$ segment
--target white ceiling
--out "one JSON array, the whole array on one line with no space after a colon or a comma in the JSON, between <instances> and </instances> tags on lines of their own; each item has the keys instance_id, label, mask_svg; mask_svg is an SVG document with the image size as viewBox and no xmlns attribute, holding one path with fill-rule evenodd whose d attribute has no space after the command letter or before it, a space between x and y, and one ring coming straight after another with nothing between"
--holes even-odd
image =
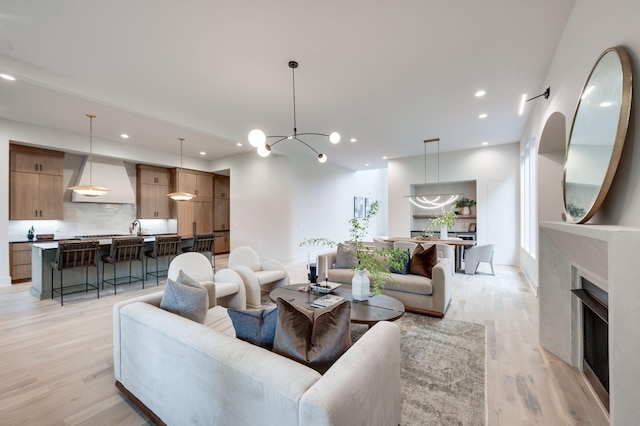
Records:
<instances>
[{"instance_id":1,"label":"white ceiling","mask_svg":"<svg viewBox=\"0 0 640 426\"><path fill-rule=\"evenodd\" d=\"M196 157L201 150L211 159L248 151L247 133L258 126L268 134L290 134L293 126L290 60L297 60L296 93L298 131L326 133L340 131L343 142L334 146L321 137L307 137L303 140L328 156L330 162L355 170L386 167L383 155L389 159L423 154L423 139L441 137L440 151L451 151L478 147L485 141L492 145L519 141L531 107L530 103L522 117L516 113L523 91L533 97L546 89L544 78L575 0L478 0L456 1L430 0L326 0L218 1L194 0L24 1L0 0L0 71L16 76L16 82L0 81L0 117L86 135L89 123L84 113L95 113L94 136L118 142L123 131L131 135L127 142L176 153L177 137L185 137L184 154ZM284 141L272 149L275 154L297 151L294 141ZM480 99L473 94L481 88L488 93ZM479 120L480 112L489 116Z\"/></svg>"}]
</instances>

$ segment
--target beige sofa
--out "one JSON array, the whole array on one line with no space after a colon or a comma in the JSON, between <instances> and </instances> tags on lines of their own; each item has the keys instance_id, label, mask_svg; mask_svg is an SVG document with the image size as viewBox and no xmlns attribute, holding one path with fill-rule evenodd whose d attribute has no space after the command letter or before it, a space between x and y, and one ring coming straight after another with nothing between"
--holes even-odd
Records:
<instances>
[{"instance_id":1,"label":"beige sofa","mask_svg":"<svg viewBox=\"0 0 640 426\"><path fill-rule=\"evenodd\" d=\"M443 318L450 303L452 290L454 254L451 246L440 244L435 244L439 259L433 270L431 279L420 275L390 273L391 280L385 280L383 294L393 297L401 301L405 306L406 311ZM318 255L317 262L319 280L323 279L327 273L329 281L339 283L350 288L353 275L353 269L338 269L332 268L336 260L337 252L333 251ZM395 248L408 248L412 254L416 244L408 242L395 243ZM430 247L434 243L421 243L424 248Z\"/></svg>"},{"instance_id":2,"label":"beige sofa","mask_svg":"<svg viewBox=\"0 0 640 426\"><path fill-rule=\"evenodd\" d=\"M233 425L395 425L400 423L401 398L400 389L400 335L398 326L388 322L380 322L368 331L323 375L297 362L236 338L233 326L225 308L215 305L215 284L204 284L209 291L210 308L203 325L158 308L163 294L158 293L115 304L113 310L114 366L116 386L154 421L174 425L188 424Z\"/></svg>"}]
</instances>

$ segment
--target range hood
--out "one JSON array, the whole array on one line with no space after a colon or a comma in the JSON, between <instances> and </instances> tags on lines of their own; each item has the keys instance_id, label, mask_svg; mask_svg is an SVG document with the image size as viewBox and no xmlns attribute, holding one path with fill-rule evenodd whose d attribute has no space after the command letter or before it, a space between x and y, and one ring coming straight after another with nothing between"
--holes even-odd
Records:
<instances>
[{"instance_id":1,"label":"range hood","mask_svg":"<svg viewBox=\"0 0 640 426\"><path fill-rule=\"evenodd\" d=\"M119 204L136 204L135 194L123 160L101 157L96 157L94 154L92 164L93 178L92 180L93 184L109 188L111 191L104 195L96 197L85 196L72 192L71 198L72 202ZM90 182L90 169L88 161L88 157L85 157L82 168L75 185L88 185Z\"/></svg>"}]
</instances>

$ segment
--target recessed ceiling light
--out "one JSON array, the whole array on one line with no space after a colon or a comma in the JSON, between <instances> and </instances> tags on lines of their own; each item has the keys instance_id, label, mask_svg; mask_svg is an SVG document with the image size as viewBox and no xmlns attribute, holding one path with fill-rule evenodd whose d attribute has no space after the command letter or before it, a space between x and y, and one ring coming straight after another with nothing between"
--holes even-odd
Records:
<instances>
[{"instance_id":1,"label":"recessed ceiling light","mask_svg":"<svg viewBox=\"0 0 640 426\"><path fill-rule=\"evenodd\" d=\"M369 166L369 163L366 163L364 164L366 168L367 167Z\"/></svg>"},{"instance_id":2,"label":"recessed ceiling light","mask_svg":"<svg viewBox=\"0 0 640 426\"><path fill-rule=\"evenodd\" d=\"M235 144L237 145L236 146L240 147L244 145L243 144L239 142Z\"/></svg>"},{"instance_id":3,"label":"recessed ceiling light","mask_svg":"<svg viewBox=\"0 0 640 426\"><path fill-rule=\"evenodd\" d=\"M483 146L487 146L488 144L488 142L482 142L481 146L482 145Z\"/></svg>"},{"instance_id":4,"label":"recessed ceiling light","mask_svg":"<svg viewBox=\"0 0 640 426\"><path fill-rule=\"evenodd\" d=\"M483 119L487 117L489 115L485 113L483 113L479 115L478 118Z\"/></svg>"},{"instance_id":5,"label":"recessed ceiling light","mask_svg":"<svg viewBox=\"0 0 640 426\"><path fill-rule=\"evenodd\" d=\"M129 135L128 134L124 134L124 133L119 136L124 139L128 139L129 137Z\"/></svg>"},{"instance_id":6,"label":"recessed ceiling light","mask_svg":"<svg viewBox=\"0 0 640 426\"><path fill-rule=\"evenodd\" d=\"M480 90L475 93L476 98L477 97L481 97L485 95L487 93L483 90Z\"/></svg>"},{"instance_id":7,"label":"recessed ceiling light","mask_svg":"<svg viewBox=\"0 0 640 426\"><path fill-rule=\"evenodd\" d=\"M200 155L206 155L206 152L202 151L201 150Z\"/></svg>"},{"instance_id":8,"label":"recessed ceiling light","mask_svg":"<svg viewBox=\"0 0 640 426\"><path fill-rule=\"evenodd\" d=\"M387 156L383 156L382 158L383 160L387 160L389 158Z\"/></svg>"},{"instance_id":9,"label":"recessed ceiling light","mask_svg":"<svg viewBox=\"0 0 640 426\"><path fill-rule=\"evenodd\" d=\"M353 143L357 141L357 139L355 138L351 138L350 141L351 142Z\"/></svg>"},{"instance_id":10,"label":"recessed ceiling light","mask_svg":"<svg viewBox=\"0 0 640 426\"><path fill-rule=\"evenodd\" d=\"M11 76L12 75L2 73L1 75L0 73L0 77L6 80L13 81L15 81L15 77Z\"/></svg>"}]
</instances>

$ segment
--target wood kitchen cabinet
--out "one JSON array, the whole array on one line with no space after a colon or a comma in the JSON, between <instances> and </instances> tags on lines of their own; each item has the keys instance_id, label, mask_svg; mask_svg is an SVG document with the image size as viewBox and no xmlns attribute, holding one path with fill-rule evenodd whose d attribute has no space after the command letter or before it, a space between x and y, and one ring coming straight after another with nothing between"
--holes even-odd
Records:
<instances>
[{"instance_id":1,"label":"wood kitchen cabinet","mask_svg":"<svg viewBox=\"0 0 640 426\"><path fill-rule=\"evenodd\" d=\"M10 265L10 271L12 283L15 283L31 279L31 272L32 256L31 243L9 243Z\"/></svg>"},{"instance_id":2,"label":"wood kitchen cabinet","mask_svg":"<svg viewBox=\"0 0 640 426\"><path fill-rule=\"evenodd\" d=\"M137 218L144 219L169 219L171 216L171 201L167 194L171 192L170 181L170 170L166 168L137 164L136 167L136 194Z\"/></svg>"},{"instance_id":3,"label":"wood kitchen cabinet","mask_svg":"<svg viewBox=\"0 0 640 426\"><path fill-rule=\"evenodd\" d=\"M230 222L229 211L230 213L229 204L229 200L225 198L214 198L213 208L214 212L213 217L213 222L214 230L217 231L230 230L229 220Z\"/></svg>"},{"instance_id":4,"label":"wood kitchen cabinet","mask_svg":"<svg viewBox=\"0 0 640 426\"><path fill-rule=\"evenodd\" d=\"M214 246L214 250L216 255L221 254L225 254L230 252L230 231L225 231L223 232L216 232L215 235Z\"/></svg>"},{"instance_id":5,"label":"wood kitchen cabinet","mask_svg":"<svg viewBox=\"0 0 640 426\"><path fill-rule=\"evenodd\" d=\"M180 175L180 168L172 170L172 179L173 185L176 191L181 191L190 193L195 195L198 197L213 198L213 174L211 173L186 169L182 169L182 173Z\"/></svg>"},{"instance_id":6,"label":"wood kitchen cabinet","mask_svg":"<svg viewBox=\"0 0 640 426\"><path fill-rule=\"evenodd\" d=\"M177 221L177 233L183 237L193 237L194 232L200 234L213 232L214 228L213 191L213 175L212 173L183 169L181 174L179 168L172 170L172 190L191 193L197 197L189 201L173 201L173 211L172 215Z\"/></svg>"},{"instance_id":7,"label":"wood kitchen cabinet","mask_svg":"<svg viewBox=\"0 0 640 426\"><path fill-rule=\"evenodd\" d=\"M230 194L230 178L229 176L214 174L214 198L229 198Z\"/></svg>"},{"instance_id":8,"label":"wood kitchen cabinet","mask_svg":"<svg viewBox=\"0 0 640 426\"><path fill-rule=\"evenodd\" d=\"M14 220L34 219L41 220L63 220L63 201L64 191L63 184L64 152L29 147L10 143L9 219Z\"/></svg>"}]
</instances>

